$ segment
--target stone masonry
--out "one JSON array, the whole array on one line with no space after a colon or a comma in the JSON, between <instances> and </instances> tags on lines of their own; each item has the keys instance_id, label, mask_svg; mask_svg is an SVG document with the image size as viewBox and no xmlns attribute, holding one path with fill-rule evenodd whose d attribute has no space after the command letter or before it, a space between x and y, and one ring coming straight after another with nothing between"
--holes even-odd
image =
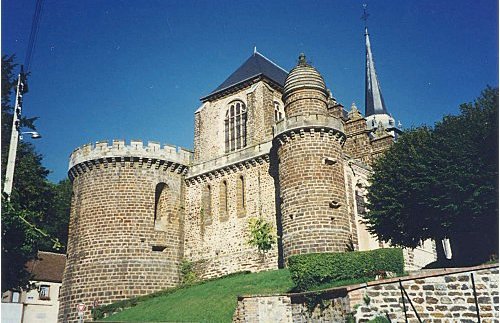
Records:
<instances>
[{"instance_id":1,"label":"stone masonry","mask_svg":"<svg viewBox=\"0 0 500 323\"><path fill-rule=\"evenodd\" d=\"M94 146L86 146L73 153L70 176L73 181L73 189L66 268L61 291L59 317L59 321L73 321L77 319L76 307L77 303L85 303L89 308L94 301L109 303L136 296L150 293L179 284L179 265L182 258L182 233L183 214L179 212L166 220L167 226L155 226L155 191L159 183L165 184L163 189L168 191L170 206L159 208L158 221L162 218L162 211L179 209L183 202L182 189L182 173L189 161L189 155L182 151L173 151L168 146L162 149L155 143L151 143L146 147L142 147L142 142L135 141L130 145L125 145L124 141L115 140L110 147L107 142L101 142ZM90 319L90 310L84 316Z\"/></svg>"},{"instance_id":2,"label":"stone masonry","mask_svg":"<svg viewBox=\"0 0 500 323\"><path fill-rule=\"evenodd\" d=\"M481 322L490 323L499 322L498 265L484 265L470 268L454 268L416 272L411 276L374 281L367 284L350 286L326 290L316 293L304 293L263 296L239 296L237 308L233 317L233 322L346 322L349 316L359 322L366 322L380 316L389 317L392 322L405 322L404 306L406 307L408 323L416 323L418 320L406 296L403 304L399 280L405 289L422 322L451 323L457 322L468 323L478 322L477 313L479 312ZM473 276L476 290L477 306L472 283Z\"/></svg>"},{"instance_id":3,"label":"stone masonry","mask_svg":"<svg viewBox=\"0 0 500 323\"><path fill-rule=\"evenodd\" d=\"M298 66L289 73L256 51L249 59L212 93L202 99L202 104L195 113L194 152L153 142L113 140L111 144L105 141L82 146L71 153L68 173L73 185L67 260L61 292L59 322L73 322L77 320L76 304L83 303L87 305L85 320L91 319L91 309L94 302L104 305L123 299L146 294L179 284L181 261L193 262L200 278L210 278L241 271L262 271L286 266L286 259L289 255L314 252L341 252L351 247L358 251L382 247L361 222L372 161L380 156L394 141L394 134L381 128L368 129L366 121L354 105L348 114L327 89L321 75L301 57ZM277 245L264 255L248 244L248 220L255 217L262 217L276 229Z\"/></svg>"},{"instance_id":4,"label":"stone masonry","mask_svg":"<svg viewBox=\"0 0 500 323\"><path fill-rule=\"evenodd\" d=\"M349 241L350 230L345 189L346 183L344 176L344 161L342 148L345 138L342 122L327 114L327 92L322 78L316 70L304 61L306 57L302 57L298 65L290 73L285 83L284 98L286 121L285 126L278 130L274 142L277 147L281 217L283 232L283 248L285 261L290 256L295 254L319 252L341 252L346 250L346 246Z\"/></svg>"}]
</instances>

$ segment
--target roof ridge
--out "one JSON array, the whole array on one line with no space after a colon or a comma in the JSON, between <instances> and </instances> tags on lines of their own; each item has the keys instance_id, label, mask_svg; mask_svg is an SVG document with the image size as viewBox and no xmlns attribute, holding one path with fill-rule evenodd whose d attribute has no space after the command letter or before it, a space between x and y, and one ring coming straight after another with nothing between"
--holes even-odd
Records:
<instances>
[{"instance_id":1,"label":"roof ridge","mask_svg":"<svg viewBox=\"0 0 500 323\"><path fill-rule=\"evenodd\" d=\"M261 53L259 51L255 50L254 54L258 54L259 55L263 58L265 59L272 64L283 71L288 74L290 72L286 70L270 59Z\"/></svg>"}]
</instances>

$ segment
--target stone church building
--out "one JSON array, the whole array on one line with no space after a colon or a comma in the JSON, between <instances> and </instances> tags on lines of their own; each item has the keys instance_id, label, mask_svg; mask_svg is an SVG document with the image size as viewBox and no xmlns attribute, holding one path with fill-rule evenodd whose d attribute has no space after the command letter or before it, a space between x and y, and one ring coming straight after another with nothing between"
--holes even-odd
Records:
<instances>
[{"instance_id":1,"label":"stone church building","mask_svg":"<svg viewBox=\"0 0 500 323\"><path fill-rule=\"evenodd\" d=\"M369 37L366 29L366 99L364 117L354 104L346 110L332 95L319 71L301 54L297 65L289 72L256 51L233 73L212 92L201 99L202 104L195 112L194 151L151 142L115 140L88 144L74 150L70 157L69 176L73 183L73 191L66 265L61 292L59 322L74 321L78 318L76 305L83 302L87 307L84 317L90 318L90 307L150 293L179 284L181 261L192 261L203 279L246 270L255 271L275 269L285 266L289 255L318 252L344 252L352 245L357 251L374 249L384 246L370 235L360 220L363 213L371 163L396 140L400 130L386 108L375 71ZM276 228L278 243L269 253L262 254L248 244L248 220L253 217L262 217ZM434 243L427 242L419 249L404 252L407 269L419 268L435 259Z\"/></svg>"}]
</instances>

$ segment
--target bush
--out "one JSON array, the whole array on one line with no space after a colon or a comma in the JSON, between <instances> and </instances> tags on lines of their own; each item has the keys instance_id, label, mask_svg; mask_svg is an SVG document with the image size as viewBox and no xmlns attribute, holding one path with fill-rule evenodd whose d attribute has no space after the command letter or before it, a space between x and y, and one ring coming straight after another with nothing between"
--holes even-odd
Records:
<instances>
[{"instance_id":1,"label":"bush","mask_svg":"<svg viewBox=\"0 0 500 323\"><path fill-rule=\"evenodd\" d=\"M402 275L404 268L404 262L402 250L394 248L387 248L368 251L360 251L344 253L322 253L298 255L291 256L288 260L288 266L297 290L302 291L309 290L322 284L343 280L362 278L374 278L377 274L387 271Z\"/></svg>"},{"instance_id":2,"label":"bush","mask_svg":"<svg viewBox=\"0 0 500 323\"><path fill-rule=\"evenodd\" d=\"M181 284L185 284L189 285L194 283L198 281L198 277L195 271L195 264L192 262L185 260L184 259L181 263L181 269L180 267L181 275Z\"/></svg>"},{"instance_id":3,"label":"bush","mask_svg":"<svg viewBox=\"0 0 500 323\"><path fill-rule=\"evenodd\" d=\"M368 323L390 323L390 322L386 317L382 316L378 316L368 321Z\"/></svg>"}]
</instances>

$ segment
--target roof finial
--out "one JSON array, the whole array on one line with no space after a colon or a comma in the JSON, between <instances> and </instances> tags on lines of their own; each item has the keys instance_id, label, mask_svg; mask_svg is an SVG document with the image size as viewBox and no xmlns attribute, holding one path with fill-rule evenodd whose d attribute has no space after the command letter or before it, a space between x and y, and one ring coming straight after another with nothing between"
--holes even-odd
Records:
<instances>
[{"instance_id":1,"label":"roof finial","mask_svg":"<svg viewBox=\"0 0 500 323\"><path fill-rule=\"evenodd\" d=\"M254 46L253 54L255 55L257 52L257 48L258 47Z\"/></svg>"},{"instance_id":2,"label":"roof finial","mask_svg":"<svg viewBox=\"0 0 500 323\"><path fill-rule=\"evenodd\" d=\"M304 53L300 53L299 58L298 65L301 66L307 66L306 57Z\"/></svg>"},{"instance_id":3,"label":"roof finial","mask_svg":"<svg viewBox=\"0 0 500 323\"><path fill-rule=\"evenodd\" d=\"M361 17L362 21L363 19L365 23L365 29L367 29L367 22L369 15L367 12L367 4L363 4L363 15Z\"/></svg>"}]
</instances>

